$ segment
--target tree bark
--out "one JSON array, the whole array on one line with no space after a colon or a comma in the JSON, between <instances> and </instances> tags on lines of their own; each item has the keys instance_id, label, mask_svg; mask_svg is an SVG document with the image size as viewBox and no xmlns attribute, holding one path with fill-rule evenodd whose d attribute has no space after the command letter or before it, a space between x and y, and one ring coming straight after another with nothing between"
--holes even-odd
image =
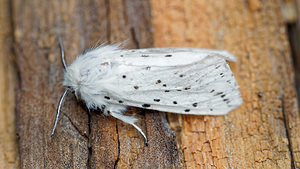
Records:
<instances>
[{"instance_id":1,"label":"tree bark","mask_svg":"<svg viewBox=\"0 0 300 169\"><path fill-rule=\"evenodd\" d=\"M9 8L10 5L9 0L0 0L0 62L0 168L10 169L19 168L19 162L17 144L17 139L15 133L15 104L15 91L14 93L15 73L13 67L13 55L12 50L13 40L12 35L11 14Z\"/></svg>"},{"instance_id":2,"label":"tree bark","mask_svg":"<svg viewBox=\"0 0 300 169\"><path fill-rule=\"evenodd\" d=\"M18 133L20 137L21 168L103 168L130 167L138 168L149 167L162 168L169 167L176 168L180 165L173 134L166 125L166 121L163 113L152 112L139 109L129 109L138 114L142 120L138 124L148 134L149 146L145 147L142 138L134 128L112 118L99 115L100 112L92 112L90 117L83 105L78 104L73 95L69 94L62 109L62 117L57 128L54 138L50 139L50 134L55 115L56 106L63 89L61 83L63 76L63 70L60 60L56 37L58 33L62 37L65 48L67 64L71 62L76 56L86 48L94 46L98 41L111 43L120 42L129 39L127 47L131 48L148 47L152 46L151 21L149 2L136 0L128 1L107 0L97 1L24 1L15 0L13 8L14 12L17 64L20 70L20 80L17 107L17 117Z\"/></svg>"},{"instance_id":3,"label":"tree bark","mask_svg":"<svg viewBox=\"0 0 300 169\"><path fill-rule=\"evenodd\" d=\"M154 46L187 46L207 48L227 49L238 57L238 62L232 63L231 67L240 86L244 102L241 107L225 116L182 116L169 123L179 131L180 144L183 151L185 168L289 168L300 167L299 151L300 147L300 121L294 85L294 76L285 25L282 19L279 6L279 1L261 1L257 0L239 1L234 0L226 1L166 1L160 2L152 0L152 6L154 33Z\"/></svg>"},{"instance_id":4,"label":"tree bark","mask_svg":"<svg viewBox=\"0 0 300 169\"><path fill-rule=\"evenodd\" d=\"M219 1L191 0L187 1L171 0L158 1L154 0L87 0L45 1L33 0L29 1L13 0L12 7L13 34L18 75L16 107L17 115L17 132L19 136L20 168L27 168L285 168L300 167L300 128L299 124L300 120L294 86L294 75L285 26L280 16L279 1L239 0ZM133 127L110 117L102 116L100 111L94 111L89 115L84 105L76 100L73 94L68 94L62 108L62 114L54 137L49 139L56 111L57 103L62 92L63 68L60 60L57 35L61 36L65 48L66 60L69 65L82 50L103 42L116 43L128 40L125 47L136 48L171 46L184 46L219 49L225 49L235 54L239 61L230 65L240 86L244 102L240 108L224 116L193 116L169 114L135 108L130 108L126 113L133 114L141 119L138 123L149 139L149 146L144 146L143 139Z\"/></svg>"}]
</instances>

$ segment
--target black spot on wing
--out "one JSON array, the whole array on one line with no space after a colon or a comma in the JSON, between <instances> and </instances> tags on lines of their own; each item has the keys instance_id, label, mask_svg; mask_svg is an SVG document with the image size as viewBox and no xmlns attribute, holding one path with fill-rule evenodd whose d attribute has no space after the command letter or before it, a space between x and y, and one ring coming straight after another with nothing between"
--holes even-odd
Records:
<instances>
[{"instance_id":1,"label":"black spot on wing","mask_svg":"<svg viewBox=\"0 0 300 169\"><path fill-rule=\"evenodd\" d=\"M214 96L222 95L224 93L222 92L217 92Z\"/></svg>"},{"instance_id":2,"label":"black spot on wing","mask_svg":"<svg viewBox=\"0 0 300 169\"><path fill-rule=\"evenodd\" d=\"M157 80L156 84L162 83L161 82L161 80Z\"/></svg>"},{"instance_id":3,"label":"black spot on wing","mask_svg":"<svg viewBox=\"0 0 300 169\"><path fill-rule=\"evenodd\" d=\"M125 79L126 77L126 75L124 75L121 77Z\"/></svg>"},{"instance_id":4,"label":"black spot on wing","mask_svg":"<svg viewBox=\"0 0 300 169\"><path fill-rule=\"evenodd\" d=\"M229 99L225 99L223 100L224 102L229 101Z\"/></svg>"},{"instance_id":5,"label":"black spot on wing","mask_svg":"<svg viewBox=\"0 0 300 169\"><path fill-rule=\"evenodd\" d=\"M173 101L173 104L177 104L177 101Z\"/></svg>"},{"instance_id":6,"label":"black spot on wing","mask_svg":"<svg viewBox=\"0 0 300 169\"><path fill-rule=\"evenodd\" d=\"M155 102L160 102L160 99L154 99Z\"/></svg>"},{"instance_id":7,"label":"black spot on wing","mask_svg":"<svg viewBox=\"0 0 300 169\"><path fill-rule=\"evenodd\" d=\"M105 99L110 100L110 97L106 96L104 96Z\"/></svg>"},{"instance_id":8,"label":"black spot on wing","mask_svg":"<svg viewBox=\"0 0 300 169\"><path fill-rule=\"evenodd\" d=\"M140 88L138 86L134 86L134 89L138 90L136 89Z\"/></svg>"},{"instance_id":9,"label":"black spot on wing","mask_svg":"<svg viewBox=\"0 0 300 169\"><path fill-rule=\"evenodd\" d=\"M166 57L172 57L172 55L170 54L166 55L164 56Z\"/></svg>"},{"instance_id":10,"label":"black spot on wing","mask_svg":"<svg viewBox=\"0 0 300 169\"><path fill-rule=\"evenodd\" d=\"M192 105L193 107L197 107L197 103L193 103Z\"/></svg>"},{"instance_id":11,"label":"black spot on wing","mask_svg":"<svg viewBox=\"0 0 300 169\"><path fill-rule=\"evenodd\" d=\"M188 112L190 111L190 109L186 109L183 111Z\"/></svg>"},{"instance_id":12,"label":"black spot on wing","mask_svg":"<svg viewBox=\"0 0 300 169\"><path fill-rule=\"evenodd\" d=\"M121 100L117 101L120 103L123 103L123 101Z\"/></svg>"},{"instance_id":13,"label":"black spot on wing","mask_svg":"<svg viewBox=\"0 0 300 169\"><path fill-rule=\"evenodd\" d=\"M146 108L152 106L149 104L143 104L142 107Z\"/></svg>"}]
</instances>

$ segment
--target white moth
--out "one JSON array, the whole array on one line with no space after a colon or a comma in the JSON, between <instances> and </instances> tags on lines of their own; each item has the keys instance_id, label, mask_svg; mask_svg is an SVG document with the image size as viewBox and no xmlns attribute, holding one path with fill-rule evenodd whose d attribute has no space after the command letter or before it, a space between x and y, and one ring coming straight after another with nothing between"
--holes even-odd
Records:
<instances>
[{"instance_id":1,"label":"white moth","mask_svg":"<svg viewBox=\"0 0 300 169\"><path fill-rule=\"evenodd\" d=\"M240 106L242 103L241 95L238 89L239 87L234 77L226 60L236 61L235 56L226 51L220 50L215 50L191 48L161 48L133 49L127 50L119 48L119 45L113 45L101 46L83 53L76 58L71 65L66 66L64 59L63 47L59 38L63 64L65 68L63 85L67 87L60 100L54 125L51 136L53 136L57 123L62 103L66 94L69 90L74 91L76 96L85 102L88 109L95 109L100 108L104 114L112 116L126 123L130 124L138 130L144 138L147 145L147 138L140 128L134 124L137 120L135 117L122 115L127 106L131 106L155 110L182 114L205 115L223 115Z\"/></svg>"}]
</instances>

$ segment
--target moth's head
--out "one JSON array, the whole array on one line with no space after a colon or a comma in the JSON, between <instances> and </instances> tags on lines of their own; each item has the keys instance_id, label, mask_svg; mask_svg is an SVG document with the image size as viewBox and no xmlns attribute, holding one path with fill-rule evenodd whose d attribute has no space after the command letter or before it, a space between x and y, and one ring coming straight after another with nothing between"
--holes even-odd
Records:
<instances>
[{"instance_id":1,"label":"moth's head","mask_svg":"<svg viewBox=\"0 0 300 169\"><path fill-rule=\"evenodd\" d=\"M79 71L80 70L74 69L70 66L65 69L65 71L63 85L71 90L75 95L77 99L80 99L80 94L81 96L80 89L82 85L82 78Z\"/></svg>"},{"instance_id":2,"label":"moth's head","mask_svg":"<svg viewBox=\"0 0 300 169\"><path fill-rule=\"evenodd\" d=\"M62 43L60 38L58 38L61 56L61 60L65 71L63 84L66 88L64 93L62 95L58 105L57 114L51 135L53 135L55 130L60 112L61 106L63 102L64 98L68 92L72 91L78 99L82 99L86 103L89 108L96 104L96 100L91 99L91 95L99 91L94 89L99 88L99 82L107 73L111 65L109 62L100 60L98 56L99 52L95 53L96 52L86 52L77 57L68 67L64 58L64 52ZM101 101L102 97L100 100Z\"/></svg>"}]
</instances>

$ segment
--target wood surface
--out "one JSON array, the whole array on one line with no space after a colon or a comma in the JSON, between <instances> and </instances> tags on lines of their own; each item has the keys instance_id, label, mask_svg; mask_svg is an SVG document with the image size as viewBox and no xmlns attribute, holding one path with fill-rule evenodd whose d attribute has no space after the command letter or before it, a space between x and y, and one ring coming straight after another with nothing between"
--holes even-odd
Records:
<instances>
[{"instance_id":1,"label":"wood surface","mask_svg":"<svg viewBox=\"0 0 300 169\"><path fill-rule=\"evenodd\" d=\"M181 149L184 156L184 163L187 168L287 168L300 167L300 137L299 114L294 86L294 75L285 25L281 16L279 1L261 1L257 0L239 1L235 0L223 1L171 1L152 1L153 24L155 29L154 36L154 46L189 46L207 48L227 49L238 57L238 63L232 63L231 67L240 86L244 102L240 108L226 116L183 116L170 124L180 131Z\"/></svg>"},{"instance_id":2,"label":"wood surface","mask_svg":"<svg viewBox=\"0 0 300 169\"><path fill-rule=\"evenodd\" d=\"M291 53L293 57L293 62L295 69L296 89L298 92L298 103L300 100L300 55L300 17L293 17L293 13L296 13L296 16L300 16L300 0L295 0L291 2L290 1L292 0L287 0L289 5L285 5L288 6L287 11L290 11L285 13L290 14L286 16L289 16L286 22L288 22L288 33L290 42L291 52ZM289 7L291 3L294 3L294 8ZM294 12L289 12L291 11L296 11Z\"/></svg>"},{"instance_id":3,"label":"wood surface","mask_svg":"<svg viewBox=\"0 0 300 169\"><path fill-rule=\"evenodd\" d=\"M14 117L0 114L0 133L1 145L0 164L11 165L11 168L70 168L300 168L300 120L294 85L294 75L285 25L281 16L279 1L241 0L216 1L196 0L166 0L162 1L152 0L66 0L62 1L16 0L1 0L1 27L7 24L6 29L1 29L0 40L1 45L0 81L6 88L1 87L1 110L12 113L15 106L9 104L15 101L16 111L16 128L18 139L18 150L16 146L13 123ZM141 119L138 124L150 139L147 148L143 143L143 139L133 127L110 117L103 116L100 111L94 111L89 115L83 103L77 101L73 94L68 94L62 109L62 114L54 137L50 140L50 135L58 100L64 89L62 86L63 68L60 60L57 35L61 36L65 48L66 60L69 65L83 50L104 42L111 43L127 41L126 48L137 48L171 46L184 46L219 49L225 49L233 53L238 57L238 61L230 65L239 83L244 102L241 107L225 116L189 116L130 108L127 112ZM16 65L8 63L5 58L14 55ZM9 65L13 66L17 76L7 73ZM2 138L9 139L7 144L2 143ZM13 85L16 89L16 101L14 98ZM11 132L6 136L3 128ZM11 158L7 160L8 151ZM2 127L5 122L10 124Z\"/></svg>"},{"instance_id":4,"label":"wood surface","mask_svg":"<svg viewBox=\"0 0 300 169\"><path fill-rule=\"evenodd\" d=\"M7 169L14 169L19 167L19 160L17 144L17 138L15 128L15 93L14 88L16 80L15 72L13 68L14 63L13 50L13 45L12 26L10 8L9 0L0 0L0 168Z\"/></svg>"},{"instance_id":5,"label":"wood surface","mask_svg":"<svg viewBox=\"0 0 300 169\"><path fill-rule=\"evenodd\" d=\"M148 47L152 46L151 21L149 1L52 1L15 1L13 8L14 14L16 37L16 56L21 78L17 108L17 130L20 137L20 155L22 168L37 168L41 167L50 168L56 167L63 168L121 168L125 167L132 168L152 167L156 168L175 167L179 166L178 153L175 147L174 134L169 130L163 113L151 112L140 109L130 109L129 111L137 112L141 119L138 124L147 134L149 141L149 146L145 148L142 138L134 128L110 117L105 117L95 110L89 117L84 105L77 102L72 94L68 95L62 110L63 114L54 137L50 139L50 134L55 115L56 106L63 89L61 83L63 76L63 70L60 60L56 37L58 33L62 37L65 48L67 64L86 48L92 47L99 42L121 42L128 39L128 48Z\"/></svg>"}]
</instances>

